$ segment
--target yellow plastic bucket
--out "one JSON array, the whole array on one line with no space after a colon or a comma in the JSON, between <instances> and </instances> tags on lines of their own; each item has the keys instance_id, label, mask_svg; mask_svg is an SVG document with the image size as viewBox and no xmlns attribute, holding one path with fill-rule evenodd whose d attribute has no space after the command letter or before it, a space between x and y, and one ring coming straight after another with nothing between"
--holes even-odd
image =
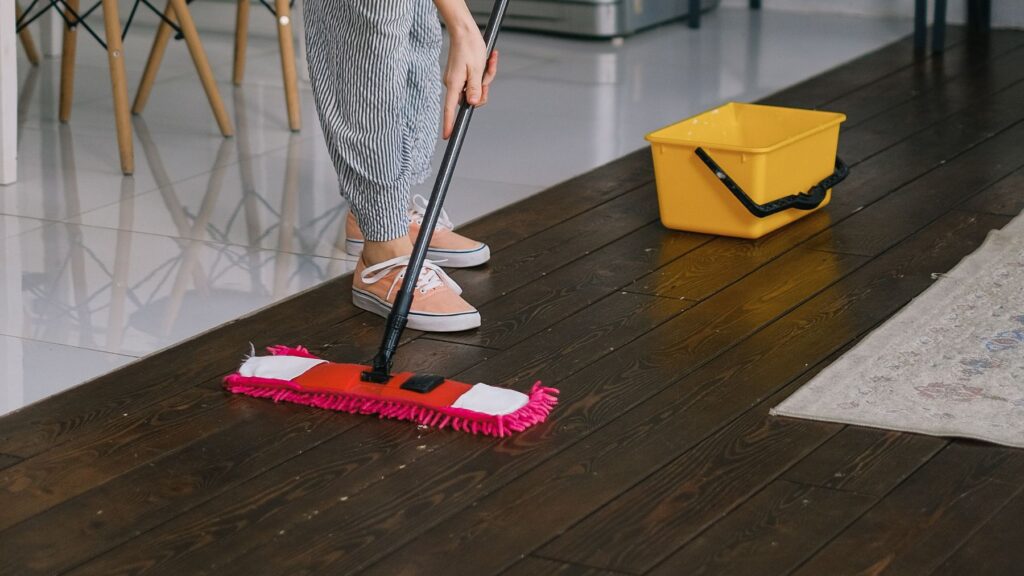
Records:
<instances>
[{"instance_id":1,"label":"yellow plastic bucket","mask_svg":"<svg viewBox=\"0 0 1024 576\"><path fill-rule=\"evenodd\" d=\"M729 103L648 134L646 138L651 143L662 222L667 228L746 238L758 238L828 204L832 187L846 176L847 168L837 157L839 126L846 118L845 114L738 103Z\"/></svg>"}]
</instances>

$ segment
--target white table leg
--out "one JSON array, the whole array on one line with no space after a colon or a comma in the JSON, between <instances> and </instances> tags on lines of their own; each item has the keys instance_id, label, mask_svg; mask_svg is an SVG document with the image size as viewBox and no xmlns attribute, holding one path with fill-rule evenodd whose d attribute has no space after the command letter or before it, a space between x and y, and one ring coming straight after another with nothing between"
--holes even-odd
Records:
<instances>
[{"instance_id":1,"label":"white table leg","mask_svg":"<svg viewBox=\"0 0 1024 576\"><path fill-rule=\"evenodd\" d=\"M15 11L14 0L0 0L0 186L13 183L17 176L17 92L18 83L17 68L17 36L15 22Z\"/></svg>"}]
</instances>

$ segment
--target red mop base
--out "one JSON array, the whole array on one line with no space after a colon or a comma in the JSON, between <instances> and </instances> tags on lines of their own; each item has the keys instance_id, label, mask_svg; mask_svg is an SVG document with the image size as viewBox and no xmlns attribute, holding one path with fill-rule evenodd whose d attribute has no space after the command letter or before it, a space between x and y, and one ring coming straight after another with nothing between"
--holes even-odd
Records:
<instances>
[{"instance_id":1,"label":"red mop base","mask_svg":"<svg viewBox=\"0 0 1024 576\"><path fill-rule=\"evenodd\" d=\"M357 364L339 364L321 361L308 367L297 368L302 372L287 379L262 376L248 360L239 371L224 378L226 387L232 393L308 405L321 408L358 414L376 414L381 417L408 421L439 428L449 427L459 431L498 437L504 437L524 430L545 420L557 402L558 390L535 383L530 392L526 394L480 385L472 385L448 379L426 394L402 389L401 385L414 374L407 372L395 374L386 385L362 381L361 374L371 367ZM290 356L320 360L301 347L274 346L267 349L273 356ZM494 403L495 393L503 403L505 407ZM515 408L508 411L509 401ZM480 386L489 390L473 389Z\"/></svg>"}]
</instances>

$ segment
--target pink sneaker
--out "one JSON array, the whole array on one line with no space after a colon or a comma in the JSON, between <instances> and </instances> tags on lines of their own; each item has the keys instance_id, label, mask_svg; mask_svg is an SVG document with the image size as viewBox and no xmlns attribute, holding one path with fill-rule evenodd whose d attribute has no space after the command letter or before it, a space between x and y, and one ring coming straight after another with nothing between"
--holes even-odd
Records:
<instances>
[{"instance_id":1,"label":"pink sneaker","mask_svg":"<svg viewBox=\"0 0 1024 576\"><path fill-rule=\"evenodd\" d=\"M441 268L428 260L424 264L417 281L407 326L413 329L432 332L450 332L467 330L480 327L481 319L477 310L460 297L461 289ZM353 278L353 302L355 306L384 317L388 316L404 279L409 257L398 257L373 266L367 266L360 257Z\"/></svg>"},{"instance_id":2,"label":"pink sneaker","mask_svg":"<svg viewBox=\"0 0 1024 576\"><path fill-rule=\"evenodd\" d=\"M453 231L453 226L446 213L442 211L427 252L427 258L448 267L457 268L473 267L486 263L490 257L489 248L486 244L469 239ZM358 257L363 250L364 238L353 215L350 211L346 223L346 253ZM410 240L414 243L419 231L428 202L422 195L415 195L410 213Z\"/></svg>"}]
</instances>

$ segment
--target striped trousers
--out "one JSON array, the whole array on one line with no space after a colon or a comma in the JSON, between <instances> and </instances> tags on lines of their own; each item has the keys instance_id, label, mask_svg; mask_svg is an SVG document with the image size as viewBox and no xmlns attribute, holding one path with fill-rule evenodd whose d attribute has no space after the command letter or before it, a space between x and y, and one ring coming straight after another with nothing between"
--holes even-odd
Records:
<instances>
[{"instance_id":1,"label":"striped trousers","mask_svg":"<svg viewBox=\"0 0 1024 576\"><path fill-rule=\"evenodd\" d=\"M330 156L337 171L341 193L346 197L367 241L388 241L408 234L408 207L411 187L423 181L430 174L430 163L439 131L441 87L439 57L442 45L442 34L438 14L432 0L303 0L309 72L316 107Z\"/></svg>"}]
</instances>

